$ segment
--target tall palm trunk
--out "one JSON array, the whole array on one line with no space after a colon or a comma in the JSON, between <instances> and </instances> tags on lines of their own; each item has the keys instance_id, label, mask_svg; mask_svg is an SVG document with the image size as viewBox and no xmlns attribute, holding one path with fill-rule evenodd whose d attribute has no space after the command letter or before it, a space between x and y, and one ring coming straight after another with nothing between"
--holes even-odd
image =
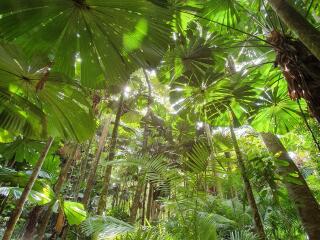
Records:
<instances>
[{"instance_id":1,"label":"tall palm trunk","mask_svg":"<svg viewBox=\"0 0 320 240\"><path fill-rule=\"evenodd\" d=\"M114 124L110 146L109 153L107 161L109 162L113 160L115 156L116 151L116 147L118 139L118 130L120 122L120 119L122 114L124 98L124 93L122 92L119 100L117 112ZM112 169L112 165L108 165L105 172L102 189L100 195L97 212L99 215L102 214L106 207L107 199L107 195L109 187Z\"/></svg>"},{"instance_id":2,"label":"tall palm trunk","mask_svg":"<svg viewBox=\"0 0 320 240\"><path fill-rule=\"evenodd\" d=\"M310 51L320 60L320 32L304 17L292 6L288 2L287 0L267 0L273 9L283 22L293 31L297 34L299 38Z\"/></svg>"},{"instance_id":3,"label":"tall palm trunk","mask_svg":"<svg viewBox=\"0 0 320 240\"><path fill-rule=\"evenodd\" d=\"M303 225L308 235L310 240L318 240L320 237L320 208L318 203L314 197L307 184L305 180L297 167L290 157L288 153L277 136L271 133L261 133L262 138L269 151L273 154L278 155L277 158L284 163L279 165L278 173L281 176L290 196L294 202L297 209Z\"/></svg>"},{"instance_id":4,"label":"tall palm trunk","mask_svg":"<svg viewBox=\"0 0 320 240\"><path fill-rule=\"evenodd\" d=\"M145 223L145 214L146 208L147 192L147 184L145 184L143 192L142 206L141 213L141 225L144 225Z\"/></svg>"},{"instance_id":5,"label":"tall palm trunk","mask_svg":"<svg viewBox=\"0 0 320 240\"><path fill-rule=\"evenodd\" d=\"M150 81L146 71L144 69L143 71L148 89L148 97L147 114L146 112L144 119L145 117L144 127L143 140L142 153L145 153L147 149L148 143L148 130L149 130L147 121L150 114L151 109L150 108L152 101L152 90ZM134 223L135 222L140 203L141 196L144 189L144 185L145 179L142 178L138 176L138 182L130 211L130 220L129 218L130 223ZM142 219L142 225L144 222L144 212L143 210Z\"/></svg>"},{"instance_id":6,"label":"tall palm trunk","mask_svg":"<svg viewBox=\"0 0 320 240\"><path fill-rule=\"evenodd\" d=\"M149 183L149 188L148 199L146 213L146 218L149 222L152 218L153 202L154 201L153 196L154 191L152 183Z\"/></svg>"},{"instance_id":7,"label":"tall palm trunk","mask_svg":"<svg viewBox=\"0 0 320 240\"><path fill-rule=\"evenodd\" d=\"M54 188L55 196L57 197L60 195L63 185L66 181L68 173L71 167L73 162L78 154L79 146L77 146L74 151L72 155L68 158L67 157L67 161L64 166L60 172L59 176ZM42 219L38 230L38 239L42 240L43 239L45 234L46 228L52 215L53 205L54 207L54 202L49 205L49 206Z\"/></svg>"},{"instance_id":8,"label":"tall palm trunk","mask_svg":"<svg viewBox=\"0 0 320 240\"><path fill-rule=\"evenodd\" d=\"M82 202L86 208L87 207L90 197L93 187L96 175L97 170L100 160L101 155L105 145L107 136L108 136L109 128L111 120L111 117L110 117L106 120L105 121L104 125L99 141L98 148L96 154L96 155L92 164L87 182L86 187L82 201Z\"/></svg>"},{"instance_id":9,"label":"tall palm trunk","mask_svg":"<svg viewBox=\"0 0 320 240\"><path fill-rule=\"evenodd\" d=\"M50 136L41 154L39 159L34 167L33 171L27 184L25 187L19 200L14 211L11 216L8 222L7 227L5 231L3 236L3 240L9 240L11 237L13 233L16 223L17 223L29 194L38 176L43 164L46 157L52 144L54 139Z\"/></svg>"},{"instance_id":10,"label":"tall palm trunk","mask_svg":"<svg viewBox=\"0 0 320 240\"><path fill-rule=\"evenodd\" d=\"M264 230L263 225L256 202L254 196L251 184L250 183L247 173L246 168L244 164L242 156L237 140L232 123L230 125L230 130L232 141L237 158L238 164L244 184L245 190L247 197L248 202L252 211L254 221L257 234L260 240L265 240L266 236Z\"/></svg>"}]
</instances>

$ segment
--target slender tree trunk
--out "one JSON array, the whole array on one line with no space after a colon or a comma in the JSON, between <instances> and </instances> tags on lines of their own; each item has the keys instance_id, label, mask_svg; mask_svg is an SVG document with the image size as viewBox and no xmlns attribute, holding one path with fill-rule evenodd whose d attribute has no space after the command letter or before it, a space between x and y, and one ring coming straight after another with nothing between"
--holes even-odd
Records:
<instances>
[{"instance_id":1,"label":"slender tree trunk","mask_svg":"<svg viewBox=\"0 0 320 240\"><path fill-rule=\"evenodd\" d=\"M85 207L86 208L88 204L90 197L94 184L95 179L98 166L100 161L101 155L105 145L107 136L108 136L109 128L111 120L111 117L110 117L106 120L105 121L104 125L99 141L98 148L96 154L96 155L92 164L87 182L86 189L83 197L82 202Z\"/></svg>"},{"instance_id":2,"label":"slender tree trunk","mask_svg":"<svg viewBox=\"0 0 320 240\"><path fill-rule=\"evenodd\" d=\"M90 152L92 145L95 140L95 134L89 141L87 146L86 149L85 154L83 154L82 159L80 165L79 174L79 178L76 186L75 189L76 196L78 196L81 187L84 182L85 184L85 180L87 179L89 173L88 172L88 164L90 157ZM99 114L97 115L97 119L101 119L102 111L104 110L100 110Z\"/></svg>"},{"instance_id":3,"label":"slender tree trunk","mask_svg":"<svg viewBox=\"0 0 320 240\"><path fill-rule=\"evenodd\" d=\"M144 225L145 221L145 208L146 210L145 206L146 207L145 205L147 197L147 184L145 184L144 187L143 198L142 202L141 217L141 225Z\"/></svg>"},{"instance_id":4,"label":"slender tree trunk","mask_svg":"<svg viewBox=\"0 0 320 240\"><path fill-rule=\"evenodd\" d=\"M148 98L147 113L146 113L144 118L145 118L144 126L143 141L142 152L143 154L147 151L148 141L149 130L147 121L150 116L151 109L150 108L152 101L152 89L150 81L146 71L144 70L143 70L148 89ZM130 223L134 223L136 219L136 217L140 203L142 192L143 192L145 179L143 178L139 178L135 194L134 196L132 205L130 209ZM143 211L142 222L144 222L144 213Z\"/></svg>"},{"instance_id":5,"label":"slender tree trunk","mask_svg":"<svg viewBox=\"0 0 320 240\"><path fill-rule=\"evenodd\" d=\"M109 162L113 160L115 156L116 151L116 147L118 139L118 131L120 120L122 113L123 104L124 100L124 95L122 92L119 100L117 112L114 125L110 146L109 153L107 161ZM106 207L108 190L109 188L110 181L112 169L112 165L107 165L103 182L103 184L98 205L97 213L100 215L102 214Z\"/></svg>"},{"instance_id":6,"label":"slender tree trunk","mask_svg":"<svg viewBox=\"0 0 320 240\"><path fill-rule=\"evenodd\" d=\"M152 183L149 183L149 188L148 199L146 213L146 218L149 222L150 221L152 214L153 198L153 187Z\"/></svg>"},{"instance_id":7,"label":"slender tree trunk","mask_svg":"<svg viewBox=\"0 0 320 240\"><path fill-rule=\"evenodd\" d=\"M320 240L320 208L318 203L314 197L307 184L305 180L297 167L290 157L288 153L277 136L271 133L261 133L262 138L264 142L268 149L272 154L277 155L277 159L283 163L279 165L278 171L280 176L282 176L285 185L288 191L289 195L294 202L299 214L300 218L305 229L308 235L310 240Z\"/></svg>"},{"instance_id":8,"label":"slender tree trunk","mask_svg":"<svg viewBox=\"0 0 320 240\"><path fill-rule=\"evenodd\" d=\"M292 6L291 6L287 0L267 0L273 9L283 22L293 31L297 34L299 38L310 51L320 60L320 32L304 17Z\"/></svg>"},{"instance_id":9,"label":"slender tree trunk","mask_svg":"<svg viewBox=\"0 0 320 240\"><path fill-rule=\"evenodd\" d=\"M130 210L130 216L129 221L132 225L135 222L136 218L140 203L141 197L144 187L144 179L139 179L138 182L132 204Z\"/></svg>"},{"instance_id":10,"label":"slender tree trunk","mask_svg":"<svg viewBox=\"0 0 320 240\"><path fill-rule=\"evenodd\" d=\"M254 196L251 184L250 183L242 156L237 140L234 130L233 126L234 125L230 124L230 131L233 144L235 151L237 157L238 163L244 184L245 190L249 204L253 214L253 217L257 234L260 240L266 240L266 236L264 230L263 225L256 202Z\"/></svg>"},{"instance_id":11,"label":"slender tree trunk","mask_svg":"<svg viewBox=\"0 0 320 240\"><path fill-rule=\"evenodd\" d=\"M93 136L88 143L88 145L86 149L85 154L83 154L82 159L80 164L79 173L80 171L79 176L77 184L75 188L75 197L79 198L78 197L78 193L79 194L82 183L86 180L87 170L88 161L90 153L90 150L95 137L96 136Z\"/></svg>"},{"instance_id":12,"label":"slender tree trunk","mask_svg":"<svg viewBox=\"0 0 320 240\"><path fill-rule=\"evenodd\" d=\"M27 184L25 187L19 200L14 211L11 216L8 222L7 227L5 231L3 236L3 240L7 240L11 239L16 223L17 223L29 194L36 180L41 169L45 159L53 142L53 138L51 137L50 136L41 154L39 159L34 167L33 171Z\"/></svg>"},{"instance_id":13,"label":"slender tree trunk","mask_svg":"<svg viewBox=\"0 0 320 240\"><path fill-rule=\"evenodd\" d=\"M59 175L59 177L56 183L54 188L55 196L57 197L59 196L62 189L63 185L66 181L68 173L71 167L73 162L78 154L79 146L77 146L74 151L72 155L67 160ZM49 222L52 215L52 212L54 203L51 203L49 206L42 219L40 225L38 229L38 239L40 240L44 239L46 228Z\"/></svg>"},{"instance_id":14,"label":"slender tree trunk","mask_svg":"<svg viewBox=\"0 0 320 240\"><path fill-rule=\"evenodd\" d=\"M43 206L37 206L33 208L33 209L30 213L28 217L28 220L26 228L22 238L22 240L32 240L34 235L36 231L36 227L37 223L42 211L43 211Z\"/></svg>"},{"instance_id":15,"label":"slender tree trunk","mask_svg":"<svg viewBox=\"0 0 320 240\"><path fill-rule=\"evenodd\" d=\"M61 240L66 240L68 237L68 232L70 228L70 225L67 225L63 230L62 234L61 235Z\"/></svg>"}]
</instances>

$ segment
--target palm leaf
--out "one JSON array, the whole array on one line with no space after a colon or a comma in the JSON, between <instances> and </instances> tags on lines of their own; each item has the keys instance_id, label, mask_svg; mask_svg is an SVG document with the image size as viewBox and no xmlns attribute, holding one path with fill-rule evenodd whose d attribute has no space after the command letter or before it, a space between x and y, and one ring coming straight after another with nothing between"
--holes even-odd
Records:
<instances>
[{"instance_id":1,"label":"palm leaf","mask_svg":"<svg viewBox=\"0 0 320 240\"><path fill-rule=\"evenodd\" d=\"M109 237L114 237L120 234L126 233L126 232L135 230L134 229L134 227L122 221L112 217L108 216L92 216L85 220L81 225L81 229L86 236L95 236L99 240L106 239Z\"/></svg>"},{"instance_id":2,"label":"palm leaf","mask_svg":"<svg viewBox=\"0 0 320 240\"><path fill-rule=\"evenodd\" d=\"M230 239L231 240L256 240L259 238L256 235L251 232L247 230L243 230L239 231L235 231L231 232Z\"/></svg>"},{"instance_id":3,"label":"palm leaf","mask_svg":"<svg viewBox=\"0 0 320 240\"><path fill-rule=\"evenodd\" d=\"M196 173L200 173L206 171L209 165L209 161L210 153L208 146L203 143L199 142L201 143L197 143L193 146L192 151L186 154L187 156L187 160L184 162L187 167L193 172Z\"/></svg>"},{"instance_id":4,"label":"palm leaf","mask_svg":"<svg viewBox=\"0 0 320 240\"><path fill-rule=\"evenodd\" d=\"M109 162L108 164L116 165L135 166L140 169L139 176L145 178L145 180L149 181L154 184L154 187L165 193L170 193L170 183L178 177L176 173L168 163L164 157L160 155L156 156L138 156L129 156L125 159L117 160Z\"/></svg>"},{"instance_id":5,"label":"palm leaf","mask_svg":"<svg viewBox=\"0 0 320 240\"><path fill-rule=\"evenodd\" d=\"M51 197L49 191L47 188L43 188L42 191L39 191L31 190L29 195L28 196L28 201L31 203L39 205L44 205L51 202L52 200L52 195ZM24 189L23 188L15 187L0 187L0 195L8 197L9 196L14 196L12 197L16 200L20 199L21 196Z\"/></svg>"},{"instance_id":6,"label":"palm leaf","mask_svg":"<svg viewBox=\"0 0 320 240\"><path fill-rule=\"evenodd\" d=\"M1 194L7 196L12 193L14 197L18 199L23 191L23 188L27 183L29 179L29 174L23 172L19 172L6 168L0 168L0 182L9 185L1 188ZM52 189L44 180L37 179L30 194L28 197L30 202L36 203L42 205L47 203L51 201L54 197L54 193Z\"/></svg>"},{"instance_id":7,"label":"palm leaf","mask_svg":"<svg viewBox=\"0 0 320 240\"><path fill-rule=\"evenodd\" d=\"M211 20L231 27L236 25L240 20L240 9L238 4L237 6L237 1L233 0L210 0L206 2L205 2L203 6L204 12L203 11L203 16Z\"/></svg>"},{"instance_id":8,"label":"palm leaf","mask_svg":"<svg viewBox=\"0 0 320 240\"><path fill-rule=\"evenodd\" d=\"M42 138L47 136L47 135L82 141L90 137L93 133L95 126L90 106L86 99L84 91L75 83L71 84L71 81L63 75L49 71L48 66L49 60L46 61L40 58L35 58L30 61L28 61L26 56L15 47L1 42L0 47L0 101L1 105L0 110L0 128L16 134L22 134L26 137L33 138ZM39 90L38 85L44 80L44 87ZM45 76L48 72L49 76Z\"/></svg>"},{"instance_id":9,"label":"palm leaf","mask_svg":"<svg viewBox=\"0 0 320 240\"><path fill-rule=\"evenodd\" d=\"M116 240L155 240L166 239L164 235L163 237L164 234L159 233L158 229L151 227L147 227L149 228L143 227L145 228L139 228L137 231L133 232L129 232L125 234L121 235L116 238Z\"/></svg>"},{"instance_id":10,"label":"palm leaf","mask_svg":"<svg viewBox=\"0 0 320 240\"><path fill-rule=\"evenodd\" d=\"M170 34L170 11L152 3L146 0L112 0L108 1L100 0L41 0L31 1L10 0L0 4L2 18L0 22L1 37L19 43L30 53L39 53L52 54L55 59L54 69L64 73L73 78L76 74L76 70L80 70L81 81L83 85L98 88L106 87L106 79L109 86L126 81L130 73L138 67L151 65L158 61L163 52L167 47Z\"/></svg>"},{"instance_id":11,"label":"palm leaf","mask_svg":"<svg viewBox=\"0 0 320 240\"><path fill-rule=\"evenodd\" d=\"M68 201L64 201L63 204L63 210L69 224L72 225L78 225L82 223L87 217L87 213L84 209L84 208L83 204L75 202Z\"/></svg>"},{"instance_id":12,"label":"palm leaf","mask_svg":"<svg viewBox=\"0 0 320 240\"><path fill-rule=\"evenodd\" d=\"M290 99L285 88L280 86L275 86L277 87L267 89L261 96L257 103L256 103L258 108L255 114L253 114L251 125L258 131L275 132L274 133L282 134L288 132L296 126L301 122L301 115L298 104Z\"/></svg>"}]
</instances>

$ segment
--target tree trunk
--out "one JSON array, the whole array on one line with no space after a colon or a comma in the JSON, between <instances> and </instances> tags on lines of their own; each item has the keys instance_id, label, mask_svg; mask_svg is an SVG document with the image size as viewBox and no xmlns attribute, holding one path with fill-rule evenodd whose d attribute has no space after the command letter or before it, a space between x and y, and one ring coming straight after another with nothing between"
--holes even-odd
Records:
<instances>
[{"instance_id":1,"label":"tree trunk","mask_svg":"<svg viewBox=\"0 0 320 240\"><path fill-rule=\"evenodd\" d=\"M145 223L145 212L146 206L145 202L146 204L147 194L147 184L145 184L144 187L143 198L142 202L141 217L141 225L144 225Z\"/></svg>"},{"instance_id":2,"label":"tree trunk","mask_svg":"<svg viewBox=\"0 0 320 240\"><path fill-rule=\"evenodd\" d=\"M252 211L254 221L257 234L260 240L265 240L266 236L264 230L262 221L259 212L254 196L253 192L247 173L243 160L242 156L237 140L236 136L234 132L234 129L232 124L230 124L230 130L232 141L234 147L238 162L238 164L244 184L245 190L247 197L248 202Z\"/></svg>"},{"instance_id":3,"label":"tree trunk","mask_svg":"<svg viewBox=\"0 0 320 240\"><path fill-rule=\"evenodd\" d=\"M148 99L147 112L145 115L144 120L145 118L144 126L143 141L142 152L143 154L147 151L149 130L147 121L150 116L151 109L150 108L152 101L152 89L150 81L146 71L144 69L143 71L148 88ZM138 182L132 205L130 209L130 223L134 223L136 219L136 217L140 203L142 193L144 189L144 185L145 179L138 179ZM144 211L143 213L142 220L142 225L144 222Z\"/></svg>"},{"instance_id":4,"label":"tree trunk","mask_svg":"<svg viewBox=\"0 0 320 240\"><path fill-rule=\"evenodd\" d=\"M26 228L22 238L22 240L32 240L36 230L36 226L39 218L43 209L43 206L37 206L33 208L33 209L30 213L28 217L28 220Z\"/></svg>"},{"instance_id":5,"label":"tree trunk","mask_svg":"<svg viewBox=\"0 0 320 240\"><path fill-rule=\"evenodd\" d=\"M9 240L11 237L13 233L16 223L17 223L29 194L36 180L41 169L45 159L53 142L53 138L51 137L50 136L41 154L39 159L34 167L33 171L27 184L25 187L19 200L14 211L11 216L8 222L7 227L5 231L3 236L3 240Z\"/></svg>"},{"instance_id":6,"label":"tree trunk","mask_svg":"<svg viewBox=\"0 0 320 240\"><path fill-rule=\"evenodd\" d=\"M88 173L87 172L88 161L90 154L90 150L95 137L96 136L93 136L88 143L88 145L85 152L82 156L82 158L79 169L79 176L77 184L75 188L75 196L77 200L78 198L78 194L79 194L82 183L85 181Z\"/></svg>"},{"instance_id":7,"label":"tree trunk","mask_svg":"<svg viewBox=\"0 0 320 240\"><path fill-rule=\"evenodd\" d=\"M120 99L119 100L117 112L114 125L110 146L109 153L107 161L109 162L113 160L115 156L117 142L118 140L118 131L120 120L122 113L123 104L124 100L124 93L121 93ZM110 181L112 169L112 165L108 165L106 168L103 184L98 205L97 213L100 215L102 214L106 207L108 190L109 188Z\"/></svg>"},{"instance_id":8,"label":"tree trunk","mask_svg":"<svg viewBox=\"0 0 320 240\"><path fill-rule=\"evenodd\" d=\"M66 181L67 176L73 162L78 154L79 146L77 146L74 151L72 155L67 160L59 175L59 177L56 183L54 188L55 196L58 198L62 189L63 185ZM42 219L40 225L38 229L38 239L42 240L44 237L46 229L52 215L52 211L54 203L54 202L49 205L49 206Z\"/></svg>"},{"instance_id":9,"label":"tree trunk","mask_svg":"<svg viewBox=\"0 0 320 240\"><path fill-rule=\"evenodd\" d=\"M95 158L92 164L87 182L86 187L82 201L83 204L85 208L87 207L90 197L94 184L95 179L97 170L100 160L101 155L105 145L107 136L108 136L109 128L111 120L111 117L109 117L105 122L99 141L99 143Z\"/></svg>"},{"instance_id":10,"label":"tree trunk","mask_svg":"<svg viewBox=\"0 0 320 240\"><path fill-rule=\"evenodd\" d=\"M297 34L299 38L304 44L314 55L320 61L320 32L304 17L292 6L288 2L287 0L267 0L273 9L280 18L291 30Z\"/></svg>"},{"instance_id":11,"label":"tree trunk","mask_svg":"<svg viewBox=\"0 0 320 240\"><path fill-rule=\"evenodd\" d=\"M132 204L130 210L130 215L129 222L132 224L134 224L140 204L141 197L144 187L144 179L139 179L138 182L135 193Z\"/></svg>"},{"instance_id":12,"label":"tree trunk","mask_svg":"<svg viewBox=\"0 0 320 240\"><path fill-rule=\"evenodd\" d=\"M152 212L153 200L153 187L152 183L149 183L149 188L148 199L146 213L146 218L149 222L152 216Z\"/></svg>"},{"instance_id":13,"label":"tree trunk","mask_svg":"<svg viewBox=\"0 0 320 240\"><path fill-rule=\"evenodd\" d=\"M278 171L279 175L283 178L283 181L288 191L289 195L294 202L297 209L303 225L308 235L310 240L318 240L320 237L320 207L309 188L305 180L297 167L290 157L286 150L277 136L271 133L261 133L262 138L265 144L270 152L275 155L280 155L276 158L282 162L279 166Z\"/></svg>"}]
</instances>

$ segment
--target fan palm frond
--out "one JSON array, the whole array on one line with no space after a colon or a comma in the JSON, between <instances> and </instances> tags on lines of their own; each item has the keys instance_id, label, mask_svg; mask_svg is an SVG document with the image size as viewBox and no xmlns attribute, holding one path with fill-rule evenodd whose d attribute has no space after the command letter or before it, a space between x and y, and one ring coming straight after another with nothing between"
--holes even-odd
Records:
<instances>
[{"instance_id":1,"label":"fan palm frond","mask_svg":"<svg viewBox=\"0 0 320 240\"><path fill-rule=\"evenodd\" d=\"M163 52L167 47L170 36L170 21L171 17L170 10L159 6L147 0L114 0L110 1L96 0L45 0L27 1L12 0L0 3L1 15L0 27L2 38L19 43L31 54L38 53L52 54L55 60L54 69L73 78L78 70L82 84L88 87L100 88L105 87L106 83L110 86L127 81L130 73L138 67L147 67L158 61Z\"/></svg>"},{"instance_id":2,"label":"fan palm frond","mask_svg":"<svg viewBox=\"0 0 320 240\"><path fill-rule=\"evenodd\" d=\"M239 13L241 9L240 7L235 0L210 0L205 2L203 7L204 11L203 16L210 19L210 20L229 26L235 26L240 20L240 13Z\"/></svg>"},{"instance_id":3,"label":"fan palm frond","mask_svg":"<svg viewBox=\"0 0 320 240\"><path fill-rule=\"evenodd\" d=\"M31 190L29 196L28 194L28 199L29 203L31 203L39 205L44 205L52 201L52 196L50 196L50 190L52 189L48 190L47 188L43 188L42 191L39 191ZM15 187L0 187L0 195L5 196L11 196L16 200L20 199L21 196L23 191L23 188Z\"/></svg>"},{"instance_id":4,"label":"fan palm frond","mask_svg":"<svg viewBox=\"0 0 320 240\"><path fill-rule=\"evenodd\" d=\"M82 223L87 217L87 213L84 209L84 208L83 204L75 202L68 201L64 201L63 204L63 210L66 217L70 225L78 225Z\"/></svg>"},{"instance_id":5,"label":"fan palm frond","mask_svg":"<svg viewBox=\"0 0 320 240\"><path fill-rule=\"evenodd\" d=\"M0 101L1 105L0 110L0 128L16 134L22 134L26 137L33 138L44 138L49 135L80 141L87 139L93 134L95 128L95 124L91 108L86 98L84 91L79 86L63 75L57 73L51 72L49 67L50 61L45 58L39 61L39 58L35 58L30 61L21 51L14 46L1 42L0 47Z\"/></svg>"},{"instance_id":6,"label":"fan palm frond","mask_svg":"<svg viewBox=\"0 0 320 240\"><path fill-rule=\"evenodd\" d=\"M261 96L257 103L256 103L258 108L256 114L253 115L251 124L259 131L267 131L282 134L287 132L295 126L297 126L302 121L301 114L298 104L290 99L287 93L287 90L282 86L275 86L277 87L267 89Z\"/></svg>"},{"instance_id":7,"label":"fan palm frond","mask_svg":"<svg viewBox=\"0 0 320 240\"><path fill-rule=\"evenodd\" d=\"M28 173L22 172L18 172L14 170L6 168L0 168L0 183L4 183L9 186L4 186L0 188L0 194L5 196L12 195L17 199L21 196L23 189L26 185L30 177ZM52 189L44 180L38 179L35 183L28 198L30 202L35 203L41 205L48 203L53 199L54 199L55 195Z\"/></svg>"}]
</instances>

